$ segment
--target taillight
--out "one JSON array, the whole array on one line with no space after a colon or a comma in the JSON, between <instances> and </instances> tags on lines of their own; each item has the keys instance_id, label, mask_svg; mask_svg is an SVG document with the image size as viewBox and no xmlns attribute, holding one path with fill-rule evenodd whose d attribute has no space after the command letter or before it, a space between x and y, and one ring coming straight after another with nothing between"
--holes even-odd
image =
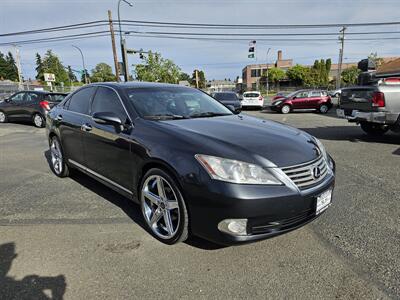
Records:
<instances>
[{"instance_id":1,"label":"taillight","mask_svg":"<svg viewBox=\"0 0 400 300\"><path fill-rule=\"evenodd\" d=\"M263 101L263 97L261 96L259 96L259 101Z\"/></svg>"},{"instance_id":2,"label":"taillight","mask_svg":"<svg viewBox=\"0 0 400 300\"><path fill-rule=\"evenodd\" d=\"M372 106L375 107L385 107L385 101L384 94L381 92L374 92L372 99Z\"/></svg>"},{"instance_id":3,"label":"taillight","mask_svg":"<svg viewBox=\"0 0 400 300\"><path fill-rule=\"evenodd\" d=\"M48 101L41 101L39 104L41 107L47 110L50 110L50 107Z\"/></svg>"}]
</instances>

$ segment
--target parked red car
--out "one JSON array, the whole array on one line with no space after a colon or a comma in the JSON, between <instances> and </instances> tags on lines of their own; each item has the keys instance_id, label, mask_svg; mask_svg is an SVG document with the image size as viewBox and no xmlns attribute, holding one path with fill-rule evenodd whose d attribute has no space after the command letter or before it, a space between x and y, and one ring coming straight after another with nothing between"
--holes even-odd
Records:
<instances>
[{"instance_id":1,"label":"parked red car","mask_svg":"<svg viewBox=\"0 0 400 300\"><path fill-rule=\"evenodd\" d=\"M279 98L273 101L270 107L272 111L282 112L280 113L286 114L294 110L299 110L314 109L322 113L327 113L332 106L331 98L326 91L320 90L300 90L290 94L283 98Z\"/></svg>"}]
</instances>

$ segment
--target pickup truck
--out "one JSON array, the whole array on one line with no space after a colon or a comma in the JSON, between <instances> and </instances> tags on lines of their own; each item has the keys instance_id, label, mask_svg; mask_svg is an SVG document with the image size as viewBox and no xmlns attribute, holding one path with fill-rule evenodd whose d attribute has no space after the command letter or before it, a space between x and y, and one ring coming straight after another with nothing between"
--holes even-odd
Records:
<instances>
[{"instance_id":1,"label":"pickup truck","mask_svg":"<svg viewBox=\"0 0 400 300\"><path fill-rule=\"evenodd\" d=\"M389 130L400 132L400 78L385 78L373 85L358 86L347 88L343 88L341 94L337 111L338 117L345 118L350 122L354 122L361 125L362 130L368 134L377 136L385 134Z\"/></svg>"}]
</instances>

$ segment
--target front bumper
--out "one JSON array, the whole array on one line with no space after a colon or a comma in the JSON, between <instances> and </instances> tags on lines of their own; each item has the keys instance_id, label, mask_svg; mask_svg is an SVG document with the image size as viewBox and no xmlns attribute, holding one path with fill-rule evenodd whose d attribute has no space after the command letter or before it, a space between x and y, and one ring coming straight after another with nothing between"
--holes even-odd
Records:
<instances>
[{"instance_id":1,"label":"front bumper","mask_svg":"<svg viewBox=\"0 0 400 300\"><path fill-rule=\"evenodd\" d=\"M205 239L224 245L230 245L250 242L264 239L285 233L300 227L320 216L316 214L316 207L317 197L329 189L333 190L335 181L334 174L329 174L317 187L303 191L286 186L269 186L243 185L214 181L205 187L192 187L186 197L190 197L189 206L192 233ZM225 219L247 219L247 235L233 235L218 230L218 224Z\"/></svg>"},{"instance_id":2,"label":"front bumper","mask_svg":"<svg viewBox=\"0 0 400 300\"><path fill-rule=\"evenodd\" d=\"M368 122L382 124L388 124L388 125L396 123L398 119L399 115L398 113L378 112L363 112L356 110L352 110L350 114L348 113L343 109L337 109L336 113L339 118L343 118L349 120L349 122Z\"/></svg>"}]
</instances>

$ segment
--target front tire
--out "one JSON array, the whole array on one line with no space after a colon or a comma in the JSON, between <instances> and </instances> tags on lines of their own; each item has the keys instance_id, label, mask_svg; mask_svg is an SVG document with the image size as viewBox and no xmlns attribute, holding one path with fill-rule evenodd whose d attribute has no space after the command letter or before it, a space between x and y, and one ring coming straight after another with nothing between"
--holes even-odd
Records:
<instances>
[{"instance_id":1,"label":"front tire","mask_svg":"<svg viewBox=\"0 0 400 300\"><path fill-rule=\"evenodd\" d=\"M169 174L162 170L157 168L153 168L147 172L143 178L140 188L140 198L141 208L147 229L155 238L164 243L171 245L186 240L189 234L188 226L189 218L184 199L177 183Z\"/></svg>"},{"instance_id":2,"label":"front tire","mask_svg":"<svg viewBox=\"0 0 400 300\"><path fill-rule=\"evenodd\" d=\"M0 111L0 123L7 123L8 119L7 121L7 117L6 114L2 111Z\"/></svg>"},{"instance_id":3,"label":"front tire","mask_svg":"<svg viewBox=\"0 0 400 300\"><path fill-rule=\"evenodd\" d=\"M287 114L290 113L291 109L290 105L283 105L281 109L281 113L283 114Z\"/></svg>"},{"instance_id":4,"label":"front tire","mask_svg":"<svg viewBox=\"0 0 400 300\"><path fill-rule=\"evenodd\" d=\"M329 110L329 109L328 105L322 104L319 108L319 112L322 114L326 114Z\"/></svg>"},{"instance_id":5,"label":"front tire","mask_svg":"<svg viewBox=\"0 0 400 300\"><path fill-rule=\"evenodd\" d=\"M32 117L32 121L35 126L35 127L39 128L43 128L45 126L45 122L43 116L40 114L39 113L35 113Z\"/></svg>"},{"instance_id":6,"label":"front tire","mask_svg":"<svg viewBox=\"0 0 400 300\"><path fill-rule=\"evenodd\" d=\"M62 178L69 176L69 170L68 166L65 162L65 158L63 150L61 144L59 140L56 136L53 136L50 140L50 166L54 174L59 177Z\"/></svg>"},{"instance_id":7,"label":"front tire","mask_svg":"<svg viewBox=\"0 0 400 300\"><path fill-rule=\"evenodd\" d=\"M389 129L389 127L384 125L373 123L365 122L361 122L360 124L363 131L369 135L374 136L381 136L385 134Z\"/></svg>"}]
</instances>

